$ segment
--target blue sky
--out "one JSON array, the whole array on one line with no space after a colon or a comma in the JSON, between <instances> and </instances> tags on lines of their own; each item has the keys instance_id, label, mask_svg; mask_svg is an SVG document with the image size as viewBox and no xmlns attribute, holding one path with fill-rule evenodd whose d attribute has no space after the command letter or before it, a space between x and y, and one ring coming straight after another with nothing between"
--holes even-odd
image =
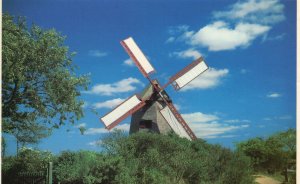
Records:
<instances>
[{"instance_id":1,"label":"blue sky","mask_svg":"<svg viewBox=\"0 0 300 184\"><path fill-rule=\"evenodd\" d=\"M234 143L258 136L264 137L276 132L296 127L296 1L264 0L228 1L195 0L183 1L142 1L132 0L128 1L62 0L26 0L3 0L3 11L15 15L26 16L29 24L34 23L45 29L54 28L62 34L67 36L65 43L73 51L78 52L74 59L74 63L79 66L78 74L90 73L91 81L88 91L82 92L82 98L85 102L85 117L78 121L75 126L67 125L57 130L48 138L42 140L40 144L33 146L40 149L52 151L58 153L63 150L77 150L82 149L99 150L95 143L107 133L98 117L110 112L111 108L135 93L141 92L148 82L131 62L129 57L120 44L120 41L132 36L158 72L151 77L156 78L163 84L171 76L198 57L203 56L210 69L187 86L182 91L176 92L170 86L166 90L190 126L199 138L203 138L210 143L218 143L226 147L234 148ZM8 154L14 154L16 145L13 137L8 137ZM130 119L126 118L117 128L128 130ZM78 126L85 126L87 130L85 135L80 135ZM100 115L92 113L91 108L95 109Z\"/></svg>"}]
</instances>

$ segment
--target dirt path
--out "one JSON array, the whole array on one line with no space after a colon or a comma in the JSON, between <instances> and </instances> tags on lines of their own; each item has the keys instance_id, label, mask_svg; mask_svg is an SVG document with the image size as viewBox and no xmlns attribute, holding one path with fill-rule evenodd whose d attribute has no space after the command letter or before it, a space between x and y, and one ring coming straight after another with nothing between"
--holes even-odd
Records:
<instances>
[{"instance_id":1,"label":"dirt path","mask_svg":"<svg viewBox=\"0 0 300 184\"><path fill-rule=\"evenodd\" d=\"M259 184L280 184L282 183L272 178L262 175L253 175L256 177L255 182L257 182Z\"/></svg>"}]
</instances>

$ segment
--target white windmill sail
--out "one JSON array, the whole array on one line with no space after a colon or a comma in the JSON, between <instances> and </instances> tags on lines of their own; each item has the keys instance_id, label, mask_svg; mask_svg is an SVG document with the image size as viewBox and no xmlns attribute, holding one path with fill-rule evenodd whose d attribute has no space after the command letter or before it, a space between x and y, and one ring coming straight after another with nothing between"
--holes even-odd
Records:
<instances>
[{"instance_id":1,"label":"white windmill sail","mask_svg":"<svg viewBox=\"0 0 300 184\"><path fill-rule=\"evenodd\" d=\"M165 106L160 112L165 119L168 123L175 133L181 137L184 137L190 140L191 140L191 138L183 127L181 123L179 123L178 119L175 117L171 110L168 106Z\"/></svg>"},{"instance_id":2,"label":"white windmill sail","mask_svg":"<svg viewBox=\"0 0 300 184\"><path fill-rule=\"evenodd\" d=\"M121 121L133 113L141 108L145 105L145 102L141 100L136 96L138 95L133 95L133 96L129 98L122 103L110 112L101 118L102 123L103 122L107 129L111 129L115 126Z\"/></svg>"},{"instance_id":3,"label":"white windmill sail","mask_svg":"<svg viewBox=\"0 0 300 184\"><path fill-rule=\"evenodd\" d=\"M148 77L149 74L154 72L155 71L153 67L150 63L146 57L140 49L135 42L132 37L130 37L122 41L121 42L122 46L123 46L131 58L135 63L145 77Z\"/></svg>"},{"instance_id":4,"label":"white windmill sail","mask_svg":"<svg viewBox=\"0 0 300 184\"><path fill-rule=\"evenodd\" d=\"M179 72L172 77L171 77L170 81L173 82L173 87L177 90L181 89L182 88L198 76L204 72L208 69L208 67L204 61L202 57L201 57L195 61Z\"/></svg>"}]
</instances>

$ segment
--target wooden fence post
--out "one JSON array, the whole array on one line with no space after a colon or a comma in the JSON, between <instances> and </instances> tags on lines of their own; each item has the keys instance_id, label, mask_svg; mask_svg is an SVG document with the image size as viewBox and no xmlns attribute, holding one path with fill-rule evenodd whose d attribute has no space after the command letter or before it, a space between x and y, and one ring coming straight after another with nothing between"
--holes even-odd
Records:
<instances>
[{"instance_id":1,"label":"wooden fence post","mask_svg":"<svg viewBox=\"0 0 300 184\"><path fill-rule=\"evenodd\" d=\"M48 164L48 170L47 168L48 173L47 174L48 178L47 179L47 184L52 184L52 176L53 164L54 163L50 162Z\"/></svg>"}]
</instances>

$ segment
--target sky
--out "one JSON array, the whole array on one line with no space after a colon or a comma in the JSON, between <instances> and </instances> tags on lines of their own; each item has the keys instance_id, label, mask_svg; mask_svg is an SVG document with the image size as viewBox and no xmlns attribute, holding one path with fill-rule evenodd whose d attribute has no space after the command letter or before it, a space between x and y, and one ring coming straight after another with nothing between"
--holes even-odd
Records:
<instances>
[{"instance_id":1,"label":"sky","mask_svg":"<svg viewBox=\"0 0 300 184\"><path fill-rule=\"evenodd\" d=\"M218 0L177 0L173 1L103 0L99 1L93 0L3 0L3 11L16 16L26 16L28 25L33 23L46 30L53 28L66 37L65 44L73 51L77 53L73 60L79 68L76 72L77 75L90 74L91 82L87 91L82 91L81 99L85 101L84 110L85 116L73 125L66 125L54 131L51 136L42 140L39 144L30 146L43 150L47 150L58 153L64 150L102 150L98 145L108 132L98 119L117 105L134 94L141 92L149 83L133 63L121 45L121 41L131 36L149 59L156 71L150 78L159 80L162 85L173 75L197 58L202 56L210 69L179 91L176 91L170 86L165 89L186 121L198 138L204 138L208 143L219 144L228 148L234 149L235 143L255 137L266 137L274 133L296 127L296 0L248 0L240 1ZM15 138L7 136L7 154L15 154L16 150ZM120 123L116 128L129 131L130 117ZM86 128L85 134L81 135L79 129L80 125ZM93 113L91 109L95 110L98 114Z\"/></svg>"}]
</instances>

